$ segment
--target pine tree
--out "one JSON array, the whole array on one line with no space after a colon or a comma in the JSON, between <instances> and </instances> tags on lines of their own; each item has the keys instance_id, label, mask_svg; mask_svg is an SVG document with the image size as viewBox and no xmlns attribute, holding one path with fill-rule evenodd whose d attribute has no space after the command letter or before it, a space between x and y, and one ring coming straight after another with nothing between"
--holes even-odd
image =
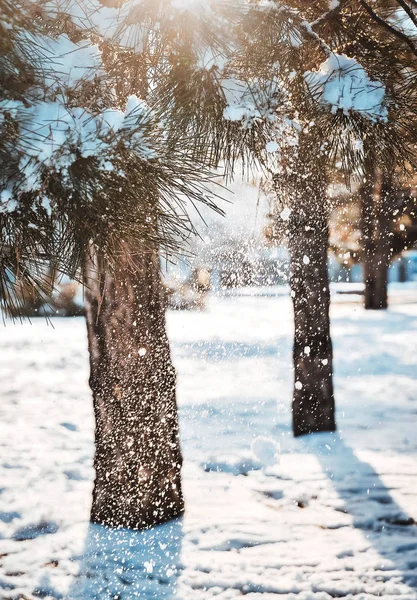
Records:
<instances>
[{"instance_id":1,"label":"pine tree","mask_svg":"<svg viewBox=\"0 0 417 600\"><path fill-rule=\"evenodd\" d=\"M148 527L176 516L183 510L180 473L182 460L179 444L177 409L175 395L175 373L171 361L165 326L164 301L160 283L159 262L160 241L156 233L164 224L154 210L152 189L141 186L141 192L150 202L147 223L149 236L155 235L153 243L146 246L125 244L125 251L113 274L101 266L102 257L96 253L87 282L87 320L91 361L91 386L94 394L96 414L96 475L92 514L93 521L113 526ZM216 168L225 160L231 173L238 157L249 155L262 133L263 124L245 131L240 125L226 122L223 115L227 105L221 77L232 54L227 40L227 24L234 21L228 7L204 2L178 3L165 0L146 0L139 3L127 4L120 18L116 36L107 42L104 60L107 72L114 74L116 90L122 95L136 93L150 105L164 132L163 147L167 156L174 157L183 149L178 158L178 173L189 163L198 165L197 177L204 180L206 169ZM188 191L184 186L184 193L178 197L178 212L185 217L182 196Z\"/></svg>"},{"instance_id":2,"label":"pine tree","mask_svg":"<svg viewBox=\"0 0 417 600\"><path fill-rule=\"evenodd\" d=\"M143 74L153 67L144 63L144 55L121 43L118 29L123 30L123 15L112 7L106 11L105 27L114 29L103 33L99 21L104 6L48 3L47 12L40 4L20 3L18 7L2 1L0 15L2 52L0 113L1 143L1 298L3 305L19 311L19 286L27 283L41 297L47 294L57 272L84 279L87 303L87 322L96 425L96 473L91 520L111 526L147 527L178 515L183 509L180 475L181 463L175 395L175 377L165 330L164 303L159 277L159 249L173 253L194 231L186 213L187 202L214 205L205 186L208 171L194 160L192 141L184 135L176 139L177 144L169 143L158 117L145 101Z\"/></svg>"},{"instance_id":3,"label":"pine tree","mask_svg":"<svg viewBox=\"0 0 417 600\"><path fill-rule=\"evenodd\" d=\"M277 125L274 141L266 145L276 162L268 161L276 189L278 204L277 215L290 213L287 231L291 256L291 291L295 315L293 423L295 435L335 429L329 308L330 303L327 267L327 215L328 211L327 188L332 170L336 168L344 173L347 183L354 177L360 177L371 157L364 148L372 148L372 163L390 176L393 162L397 165L414 164L416 76L407 70L413 43L405 34L391 31L390 19L396 9L414 15L415 5L411 8L404 2L373 2L372 7L364 1L310 2L293 0L288 2L254 2L246 18L245 38L241 61L259 87L259 79L268 82L276 105L273 112ZM385 184L381 197L386 203L390 195ZM375 15L378 10L383 11L383 24ZM385 236L382 245L390 245Z\"/></svg>"},{"instance_id":4,"label":"pine tree","mask_svg":"<svg viewBox=\"0 0 417 600\"><path fill-rule=\"evenodd\" d=\"M375 149L367 145L364 170L364 180L361 190L361 206L363 245L363 257L365 290L364 305L366 309L386 309L388 305L388 271L391 260L397 250L394 238L393 223L398 206L398 196L401 192L400 174L401 170L392 159L382 163L375 159ZM400 0L392 0L387 2L371 3L364 1L360 3L373 25L374 34L389 59L386 61L387 79L396 79L410 92L410 99L415 97L415 75L417 52L417 3ZM412 145L413 137L406 134L406 138ZM404 113L409 114L414 110L411 106Z\"/></svg>"},{"instance_id":5,"label":"pine tree","mask_svg":"<svg viewBox=\"0 0 417 600\"><path fill-rule=\"evenodd\" d=\"M230 166L259 136L256 126L246 132L239 126L224 122L223 111L227 104L219 78L219 63L223 63L229 50L225 35L232 13L214 11L206 3L130 2L119 6L56 0L41 8L42 3L35 4L39 26L36 41L25 39L26 47L41 47L44 55L33 102L29 142L37 141L36 153L30 154L24 142L16 160L17 180L4 180L4 196L9 218L28 214L20 209L25 185L37 203L36 215L45 213L51 222L44 241L56 245L39 254L39 245L31 245L30 266L22 274L21 259L7 281L3 301L6 306L18 302L19 294L14 292L23 278L38 272L38 279L30 281L35 294L44 295L45 260L50 283L56 271L75 276L82 272L86 290L86 309L91 371L90 382L93 393L96 422L95 482L91 520L110 526L147 527L179 515L183 509L180 475L181 465L174 373L165 329L164 300L160 282L159 252L175 252L194 231L187 214L187 202L203 202L217 209L206 188L209 167L217 166L223 158ZM12 120L23 140L22 117L13 113ZM58 87L50 91L45 65ZM74 79L74 65L88 66ZM67 55L77 58L67 66ZM29 173L21 161L28 159ZM5 115L10 108L10 100L5 106ZM29 31L29 18L23 33Z\"/></svg>"}]
</instances>

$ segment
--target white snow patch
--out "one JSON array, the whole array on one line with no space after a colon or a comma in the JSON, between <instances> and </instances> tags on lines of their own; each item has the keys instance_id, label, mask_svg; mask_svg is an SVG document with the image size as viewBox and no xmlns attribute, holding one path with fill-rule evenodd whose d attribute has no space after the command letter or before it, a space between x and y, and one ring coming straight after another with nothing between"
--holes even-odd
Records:
<instances>
[{"instance_id":1,"label":"white snow patch","mask_svg":"<svg viewBox=\"0 0 417 600\"><path fill-rule=\"evenodd\" d=\"M277 152L279 147L277 143L273 141L271 141L267 143L265 148L268 153L273 153Z\"/></svg>"},{"instance_id":2,"label":"white snow patch","mask_svg":"<svg viewBox=\"0 0 417 600\"><path fill-rule=\"evenodd\" d=\"M273 466L279 462L280 450L280 445L271 438L259 436L253 440L251 445L251 449L255 457L265 466Z\"/></svg>"},{"instance_id":3,"label":"white snow patch","mask_svg":"<svg viewBox=\"0 0 417 600\"><path fill-rule=\"evenodd\" d=\"M306 71L305 79L314 98L323 105L330 106L332 114L341 109L345 115L357 112L372 120L379 121L387 121L388 113L385 103L385 86L380 82L371 80L362 66L354 59L342 54L332 54L320 66L318 71Z\"/></svg>"},{"instance_id":4,"label":"white snow patch","mask_svg":"<svg viewBox=\"0 0 417 600\"><path fill-rule=\"evenodd\" d=\"M98 113L91 113L84 108L71 108L60 99L35 102L29 107L21 102L5 100L0 101L0 119L6 112L21 123L21 137L18 143L23 155L20 164L21 176L25 177L20 189L33 190L41 186L41 173L43 168L47 167L60 173L65 177L68 169L78 157L94 157L101 160L103 169L111 170L115 144L119 143L119 138L116 134L123 131L125 135L123 139L139 157L146 160L155 156L155 152L148 146L141 132L142 120L148 118L150 113L144 102L134 95L129 97L125 111L117 109L107 109Z\"/></svg>"},{"instance_id":5,"label":"white snow patch","mask_svg":"<svg viewBox=\"0 0 417 600\"><path fill-rule=\"evenodd\" d=\"M290 217L291 213L291 209L288 207L286 207L281 211L280 216L283 221L288 221Z\"/></svg>"}]
</instances>

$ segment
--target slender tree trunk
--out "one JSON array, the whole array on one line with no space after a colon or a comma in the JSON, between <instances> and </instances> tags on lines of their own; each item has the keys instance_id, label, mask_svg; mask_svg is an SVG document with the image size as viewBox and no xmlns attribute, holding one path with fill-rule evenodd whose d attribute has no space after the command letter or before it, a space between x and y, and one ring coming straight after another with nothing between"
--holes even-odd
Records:
<instances>
[{"instance_id":1,"label":"slender tree trunk","mask_svg":"<svg viewBox=\"0 0 417 600\"><path fill-rule=\"evenodd\" d=\"M389 179L384 178L373 169L369 171L368 179L363 186L360 195L363 244L363 258L365 293L364 303L365 309L371 309L376 310L388 308L388 271L392 256L391 225L389 215L389 207L392 196L392 186Z\"/></svg>"},{"instance_id":2,"label":"slender tree trunk","mask_svg":"<svg viewBox=\"0 0 417 600\"><path fill-rule=\"evenodd\" d=\"M85 273L87 326L91 368L90 383L93 395L96 424L95 439L96 449L94 465L96 474L91 515L92 522L114 527L141 529L166 521L181 514L184 508L180 477L182 460L180 448L175 389L176 378L165 328L164 302L161 288L158 252L141 252L133 270L126 257L120 259L119 267L113 276L107 275L100 266L100 260L90 261Z\"/></svg>"},{"instance_id":3,"label":"slender tree trunk","mask_svg":"<svg viewBox=\"0 0 417 600\"><path fill-rule=\"evenodd\" d=\"M288 238L291 263L290 267L290 283L294 314L294 324L295 328L293 352L294 376L293 407L293 430L295 436L322 431L332 431L336 430L334 393L333 386L333 357L329 315L330 303L328 268L327 180L324 167L319 159L319 152L312 153L308 146L300 144L299 156L295 161L290 174L281 178L283 186L281 192L291 207L288 230Z\"/></svg>"}]
</instances>

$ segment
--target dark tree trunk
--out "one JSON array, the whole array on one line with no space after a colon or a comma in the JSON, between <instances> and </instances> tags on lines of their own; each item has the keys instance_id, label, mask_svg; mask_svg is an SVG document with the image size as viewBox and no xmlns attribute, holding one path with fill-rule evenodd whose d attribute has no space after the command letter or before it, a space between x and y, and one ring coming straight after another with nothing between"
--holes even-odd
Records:
<instances>
[{"instance_id":1,"label":"dark tree trunk","mask_svg":"<svg viewBox=\"0 0 417 600\"><path fill-rule=\"evenodd\" d=\"M158 255L156 251L141 253L133 269L126 258L121 258L119 267L113 277L105 273L97 259L93 265L91 261L85 272L86 296L86 312L91 371L90 384L93 394L96 424L95 439L96 449L94 465L96 473L91 514L91 521L113 527L141 529L166 521L181 514L184 508L180 477L182 460L180 448L175 386L176 378L165 328L164 300L161 287Z\"/></svg>"},{"instance_id":2,"label":"dark tree trunk","mask_svg":"<svg viewBox=\"0 0 417 600\"><path fill-rule=\"evenodd\" d=\"M293 430L295 436L323 431L332 431L336 430L335 417L335 406L333 384L333 357L329 315L330 301L328 266L327 181L324 168L319 158L319 152L312 153L308 146L300 144L300 152L289 175L282 177L282 194L292 209L289 220L288 237L291 263L290 268L290 283L294 314L294 324L295 328L293 352L294 376L293 407Z\"/></svg>"},{"instance_id":3,"label":"dark tree trunk","mask_svg":"<svg viewBox=\"0 0 417 600\"><path fill-rule=\"evenodd\" d=\"M293 413L293 428L295 436L321 431L332 431L336 430L335 417L335 408L332 373L333 369L333 359L329 312L330 300L327 257L328 233L326 216L314 210L314 203L305 202L297 211L293 211L290 221L289 245L291 258L291 272L290 281L294 314L294 324L295 328L293 352L294 370Z\"/></svg>"},{"instance_id":4,"label":"dark tree trunk","mask_svg":"<svg viewBox=\"0 0 417 600\"><path fill-rule=\"evenodd\" d=\"M363 249L363 260L365 291L364 305L366 309L376 310L388 308L388 271L392 256L392 229L390 219L390 201L392 197L392 189L391 182L377 173L374 168L361 190L361 214Z\"/></svg>"}]
</instances>

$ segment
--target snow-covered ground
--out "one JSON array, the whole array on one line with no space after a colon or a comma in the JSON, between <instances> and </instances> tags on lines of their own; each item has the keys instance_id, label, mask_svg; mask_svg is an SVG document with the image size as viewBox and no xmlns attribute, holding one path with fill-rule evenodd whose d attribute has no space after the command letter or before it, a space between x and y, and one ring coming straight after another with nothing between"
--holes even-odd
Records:
<instances>
[{"instance_id":1,"label":"snow-covered ground","mask_svg":"<svg viewBox=\"0 0 417 600\"><path fill-rule=\"evenodd\" d=\"M245 597L249 600L327 600L331 598L403 600L417 600L417 303L395 303L388 313L366 312L355 301L335 302L332 309L339 433L294 440L290 432L291 363L291 311L288 296L247 296L212 297L205 312L172 312L167 319L178 374L187 512L184 519L146 532L109 531L87 524L92 483L93 417L89 390L85 326L82 318L53 319L53 327L41 320L4 327L0 339L0 598L93 598L98 599L169 598L175 593L180 600L230 599Z\"/></svg>"}]
</instances>

